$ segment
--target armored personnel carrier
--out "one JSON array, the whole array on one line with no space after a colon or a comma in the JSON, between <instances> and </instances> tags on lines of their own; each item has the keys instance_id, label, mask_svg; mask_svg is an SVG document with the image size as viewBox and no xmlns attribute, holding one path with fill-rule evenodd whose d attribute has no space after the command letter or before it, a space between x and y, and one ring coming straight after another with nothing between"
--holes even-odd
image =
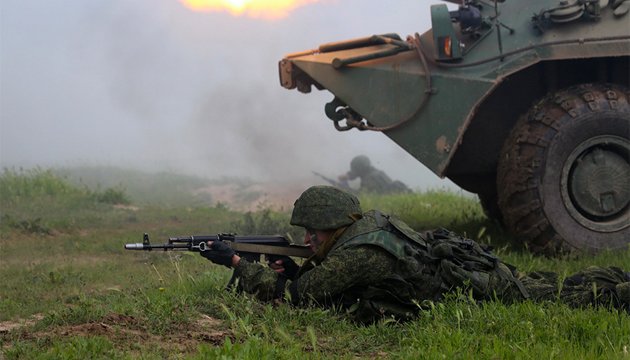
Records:
<instances>
[{"instance_id":1,"label":"armored personnel carrier","mask_svg":"<svg viewBox=\"0 0 630 360\"><path fill-rule=\"evenodd\" d=\"M630 241L630 0L466 0L430 6L432 29L403 38L393 33L324 44L315 49L288 55L279 62L280 82L283 87L307 93L313 88L330 91L335 97L325 105L325 113L338 131L353 129L382 132L440 177L447 177L464 189L477 194L487 214L500 221L534 252L551 255L570 250L594 251L628 248Z\"/></svg>"}]
</instances>

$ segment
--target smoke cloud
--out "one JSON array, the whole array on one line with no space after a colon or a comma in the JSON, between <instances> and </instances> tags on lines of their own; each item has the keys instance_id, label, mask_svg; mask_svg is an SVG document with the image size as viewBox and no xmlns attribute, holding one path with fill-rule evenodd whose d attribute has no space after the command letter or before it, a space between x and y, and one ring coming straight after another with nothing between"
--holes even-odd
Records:
<instances>
[{"instance_id":1,"label":"smoke cloud","mask_svg":"<svg viewBox=\"0 0 630 360\"><path fill-rule=\"evenodd\" d=\"M403 36L429 29L429 1L406 0L390 3L373 0L324 1L303 6L293 11L288 17L271 21L234 16L228 13L193 12L176 0L155 1L151 0L69 0L46 2L0 0L0 166L71 166L77 164L115 165L150 170L169 170L209 177L240 176L267 181L286 178L308 178L316 171L333 177L347 170L351 159L358 154L367 154L378 167L415 188L458 187L446 180L441 180L382 134L359 132L338 133L324 114L323 105L332 99L331 93L316 91L308 95L286 90L279 85L277 63L284 54L314 48L323 43L381 33L396 32Z\"/></svg>"}]
</instances>

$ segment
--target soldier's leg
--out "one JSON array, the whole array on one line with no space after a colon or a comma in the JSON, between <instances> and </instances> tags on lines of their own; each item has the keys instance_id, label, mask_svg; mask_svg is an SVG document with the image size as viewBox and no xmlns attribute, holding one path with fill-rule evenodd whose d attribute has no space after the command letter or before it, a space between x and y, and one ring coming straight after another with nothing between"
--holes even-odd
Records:
<instances>
[{"instance_id":1,"label":"soldier's leg","mask_svg":"<svg viewBox=\"0 0 630 360\"><path fill-rule=\"evenodd\" d=\"M600 305L628 309L630 305L630 274L616 267L609 267L605 268L592 266L565 279L560 293L560 297L562 301L574 307L581 307L591 305Z\"/></svg>"},{"instance_id":2,"label":"soldier's leg","mask_svg":"<svg viewBox=\"0 0 630 360\"><path fill-rule=\"evenodd\" d=\"M519 276L519 279L529 294L529 298L533 301L539 302L544 301L556 301L558 298L560 289L558 275L552 272L544 272L540 271L538 272L534 272L524 275Z\"/></svg>"}]
</instances>

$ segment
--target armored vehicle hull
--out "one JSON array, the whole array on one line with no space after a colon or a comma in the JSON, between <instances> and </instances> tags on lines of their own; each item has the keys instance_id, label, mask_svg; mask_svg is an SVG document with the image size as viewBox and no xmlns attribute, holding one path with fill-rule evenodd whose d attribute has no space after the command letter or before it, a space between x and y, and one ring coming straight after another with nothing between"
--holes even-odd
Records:
<instances>
[{"instance_id":1,"label":"armored vehicle hull","mask_svg":"<svg viewBox=\"0 0 630 360\"><path fill-rule=\"evenodd\" d=\"M477 193L488 216L498 219L534 252L548 254L574 250L591 251L627 248L630 243L630 60L630 1L616 0L508 0L504 2L472 0L459 3L458 10L449 10L445 4L431 6L432 29L422 34L414 34L403 40L396 34L386 34L321 45L316 49L288 55L279 64L281 86L307 93L313 87L330 91L335 98L325 106L325 112L340 132L351 129L381 131L440 177L447 177L466 190Z\"/></svg>"}]
</instances>

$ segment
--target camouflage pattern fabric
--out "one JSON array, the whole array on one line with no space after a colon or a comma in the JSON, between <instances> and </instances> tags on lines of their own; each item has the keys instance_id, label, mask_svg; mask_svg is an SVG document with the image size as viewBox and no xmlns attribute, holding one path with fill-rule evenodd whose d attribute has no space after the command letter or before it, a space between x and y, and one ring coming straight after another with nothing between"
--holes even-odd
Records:
<instances>
[{"instance_id":1,"label":"camouflage pattern fabric","mask_svg":"<svg viewBox=\"0 0 630 360\"><path fill-rule=\"evenodd\" d=\"M363 286L391 272L391 268L395 267L397 261L387 253L374 248L353 248L343 252L331 252L322 264L316 266L311 270L301 275L292 285L289 280L288 287L297 286L297 292L299 299L291 299L296 303L306 304L312 301L321 304L331 304L333 298L338 299L343 292L353 286ZM240 286L246 292L254 294L261 300L272 300L279 276L276 272L261 264L241 260L241 262L236 268Z\"/></svg>"},{"instance_id":2,"label":"camouflage pattern fabric","mask_svg":"<svg viewBox=\"0 0 630 360\"><path fill-rule=\"evenodd\" d=\"M294 225L306 228L319 230L336 229L351 224L355 221L353 215L360 216L361 212L359 201L357 197L340 189L330 186L312 186L301 194L301 196L295 201L290 223Z\"/></svg>"},{"instance_id":3,"label":"camouflage pattern fabric","mask_svg":"<svg viewBox=\"0 0 630 360\"><path fill-rule=\"evenodd\" d=\"M534 272L521 277L521 280L532 296L534 301L561 301L572 307L597 306L608 306L628 310L630 305L630 274L616 267L600 267L592 266L568 277L560 284L558 275L552 272Z\"/></svg>"},{"instance_id":4,"label":"camouflage pattern fabric","mask_svg":"<svg viewBox=\"0 0 630 360\"><path fill-rule=\"evenodd\" d=\"M402 320L413 318L428 301L440 301L445 294L459 288L472 293L474 298L480 300L496 299L509 303L529 298L535 301L562 301L572 306L606 305L627 309L630 302L630 278L621 269L592 267L570 277L560 285L557 274L540 272L517 276L515 269L502 262L475 242L444 230L422 234L414 232L399 220L372 211L365 214L342 233L323 260L308 270L301 273L295 281L289 281L265 266L243 260L236 269L241 289L267 301L288 294L288 300L297 305L317 304L345 309L352 318L359 322L369 323L384 317L392 317ZM278 291L278 283L286 284L288 292Z\"/></svg>"}]
</instances>

